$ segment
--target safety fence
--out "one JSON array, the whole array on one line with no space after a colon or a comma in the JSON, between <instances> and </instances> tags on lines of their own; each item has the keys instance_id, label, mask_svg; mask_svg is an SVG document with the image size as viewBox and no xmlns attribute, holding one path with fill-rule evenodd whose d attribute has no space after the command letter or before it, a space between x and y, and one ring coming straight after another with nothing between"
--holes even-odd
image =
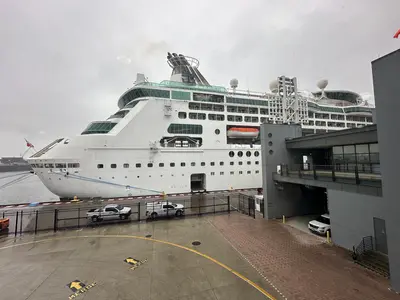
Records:
<instances>
[{"instance_id":1,"label":"safety fence","mask_svg":"<svg viewBox=\"0 0 400 300\"><path fill-rule=\"evenodd\" d=\"M264 216L264 200L259 198L253 195L241 194L241 192L238 196L238 211L251 217L256 218L257 212L261 215Z\"/></svg>"},{"instance_id":2,"label":"safety fence","mask_svg":"<svg viewBox=\"0 0 400 300\"><path fill-rule=\"evenodd\" d=\"M177 200L170 201L165 200L143 201L120 205L131 210L128 214L118 208L118 212L114 210L118 203L106 202L90 205L84 202L74 204L67 208L44 208L35 210L31 209L4 211L0 212L0 218L9 219L9 228L0 230L0 234L6 235L11 234L15 236L19 234L30 232L35 234L39 231L52 231L56 232L61 229L76 228L80 228L90 226L97 226L105 224L112 224L143 221L144 220L148 221L166 218L181 218L187 216L222 213L230 213L231 209L230 196L210 197L204 197L198 196L191 199Z\"/></svg>"}]
</instances>

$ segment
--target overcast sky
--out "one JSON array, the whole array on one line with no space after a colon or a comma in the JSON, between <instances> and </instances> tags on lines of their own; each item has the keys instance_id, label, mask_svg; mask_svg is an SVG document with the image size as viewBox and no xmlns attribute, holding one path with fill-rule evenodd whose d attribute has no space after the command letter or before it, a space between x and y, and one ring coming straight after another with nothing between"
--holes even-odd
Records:
<instances>
[{"instance_id":1,"label":"overcast sky","mask_svg":"<svg viewBox=\"0 0 400 300\"><path fill-rule=\"evenodd\" d=\"M239 88L267 92L269 83L279 75L297 76L300 89L314 91L318 80L327 78L331 89L348 89L360 93L373 93L370 62L400 47L400 41L392 37L400 27L400 0L268 0L190 1L164 0L94 1L50 0L24 1L2 0L0 12L0 156L20 155L26 149L24 137L39 149L59 137L78 135L92 120L103 120L117 110L117 99L133 82L138 72L144 72L149 79L157 82L169 78L171 70L166 63L166 51L177 52L200 59L200 69L211 84L228 86L230 78L239 79Z\"/></svg>"}]
</instances>

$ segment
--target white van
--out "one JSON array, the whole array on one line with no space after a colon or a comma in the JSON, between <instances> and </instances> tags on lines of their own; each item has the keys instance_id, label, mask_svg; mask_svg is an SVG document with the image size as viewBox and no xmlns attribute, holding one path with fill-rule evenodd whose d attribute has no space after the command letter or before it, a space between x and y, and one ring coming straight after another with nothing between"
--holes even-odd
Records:
<instances>
[{"instance_id":1,"label":"white van","mask_svg":"<svg viewBox=\"0 0 400 300\"><path fill-rule=\"evenodd\" d=\"M184 205L170 202L162 201L158 201L160 202L150 202L146 203L146 218L150 217L154 219L158 217L173 216L181 217L184 213Z\"/></svg>"},{"instance_id":2,"label":"white van","mask_svg":"<svg viewBox=\"0 0 400 300\"><path fill-rule=\"evenodd\" d=\"M327 232L331 230L330 221L330 216L327 214L323 214L316 219L309 222L308 225L309 230L311 231L322 235L326 235Z\"/></svg>"}]
</instances>

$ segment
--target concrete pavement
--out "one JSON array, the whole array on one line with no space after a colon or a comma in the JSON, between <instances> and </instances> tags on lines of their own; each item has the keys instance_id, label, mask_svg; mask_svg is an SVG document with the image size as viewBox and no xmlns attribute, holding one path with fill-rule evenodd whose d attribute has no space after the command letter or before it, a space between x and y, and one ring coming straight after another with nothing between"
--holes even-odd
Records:
<instances>
[{"instance_id":1,"label":"concrete pavement","mask_svg":"<svg viewBox=\"0 0 400 300\"><path fill-rule=\"evenodd\" d=\"M209 222L210 218L205 217L144 223L131 223L115 226L105 226L58 232L57 234L41 234L34 236L26 235L19 239L6 238L0 241L0 290L1 298L19 300L52 299L141 299L145 300L160 299L211 299L215 300L230 299L283 299L280 295L243 259ZM200 245L195 246L191 243L198 241Z\"/></svg>"}]
</instances>

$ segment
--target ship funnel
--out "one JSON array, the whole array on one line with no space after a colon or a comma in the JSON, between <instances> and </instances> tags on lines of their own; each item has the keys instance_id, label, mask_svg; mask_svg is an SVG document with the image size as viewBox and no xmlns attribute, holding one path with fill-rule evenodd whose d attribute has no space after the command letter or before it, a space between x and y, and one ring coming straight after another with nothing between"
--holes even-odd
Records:
<instances>
[{"instance_id":1,"label":"ship funnel","mask_svg":"<svg viewBox=\"0 0 400 300\"><path fill-rule=\"evenodd\" d=\"M180 82L196 85L200 85L211 86L208 82L198 69L199 65L199 61L195 58L179 54L167 52L167 61L169 65L172 69L171 79L169 80Z\"/></svg>"}]
</instances>

